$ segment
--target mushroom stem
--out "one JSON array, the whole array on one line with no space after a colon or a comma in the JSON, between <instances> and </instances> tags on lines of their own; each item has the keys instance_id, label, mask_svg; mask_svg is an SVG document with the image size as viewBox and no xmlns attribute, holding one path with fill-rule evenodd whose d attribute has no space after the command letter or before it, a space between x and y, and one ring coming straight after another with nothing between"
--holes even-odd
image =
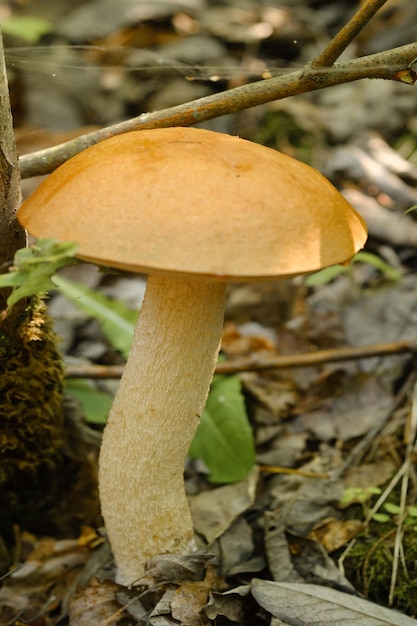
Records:
<instances>
[{"instance_id":1,"label":"mushroom stem","mask_svg":"<svg viewBox=\"0 0 417 626\"><path fill-rule=\"evenodd\" d=\"M143 574L146 561L157 554L189 552L195 549L192 521L184 488L184 460L198 425L208 393L219 351L223 320L226 287L225 283L150 276L131 350L105 430L100 454L99 481L103 517L118 570L118 583L130 585Z\"/></svg>"}]
</instances>

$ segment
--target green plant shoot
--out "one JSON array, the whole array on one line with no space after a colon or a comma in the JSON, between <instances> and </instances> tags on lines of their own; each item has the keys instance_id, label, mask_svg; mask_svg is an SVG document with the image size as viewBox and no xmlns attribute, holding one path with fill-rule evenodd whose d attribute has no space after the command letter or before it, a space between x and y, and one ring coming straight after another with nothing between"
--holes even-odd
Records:
<instances>
[{"instance_id":1,"label":"green plant shoot","mask_svg":"<svg viewBox=\"0 0 417 626\"><path fill-rule=\"evenodd\" d=\"M7 273L0 275L0 288L11 288L12 292L6 301L10 308L20 300L56 288L52 278L58 269L78 262L75 258L77 250L77 244L73 242L58 243L48 239L39 239L34 245L18 250L14 258L14 263Z\"/></svg>"}]
</instances>

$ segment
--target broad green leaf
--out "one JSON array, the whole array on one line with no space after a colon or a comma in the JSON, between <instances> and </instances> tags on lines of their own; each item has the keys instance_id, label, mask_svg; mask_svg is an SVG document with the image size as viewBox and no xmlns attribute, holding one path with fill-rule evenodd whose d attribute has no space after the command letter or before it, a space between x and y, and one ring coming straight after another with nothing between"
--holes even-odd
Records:
<instances>
[{"instance_id":1,"label":"broad green leaf","mask_svg":"<svg viewBox=\"0 0 417 626\"><path fill-rule=\"evenodd\" d=\"M105 424L113 399L110 395L103 392L97 389L89 382L83 379L71 379L66 381L66 390L72 395L80 401L86 418L88 422L98 424Z\"/></svg>"},{"instance_id":2,"label":"broad green leaf","mask_svg":"<svg viewBox=\"0 0 417 626\"><path fill-rule=\"evenodd\" d=\"M253 436L247 416L239 378L235 376L228 377L220 376L215 376L209 396L200 423L189 453L191 458L202 458L209 470L209 480L216 483L234 482L243 479L253 467L255 459Z\"/></svg>"},{"instance_id":3,"label":"broad green leaf","mask_svg":"<svg viewBox=\"0 0 417 626\"><path fill-rule=\"evenodd\" d=\"M127 358L132 341L135 323L138 315L137 311L133 311L119 301L115 301L82 285L71 282L59 275L55 275L53 279L55 284L65 296L73 302L82 310L99 321L104 334L113 347L119 351Z\"/></svg>"},{"instance_id":4,"label":"broad green leaf","mask_svg":"<svg viewBox=\"0 0 417 626\"><path fill-rule=\"evenodd\" d=\"M58 243L52 240L40 239L34 245L17 251L14 258L14 264L8 273L0 274L0 288L12 287L13 290L7 301L8 306L11 307L23 298L35 295L55 288L51 278L59 268L76 263L75 255L77 251L77 244L73 242Z\"/></svg>"},{"instance_id":5,"label":"broad green leaf","mask_svg":"<svg viewBox=\"0 0 417 626\"><path fill-rule=\"evenodd\" d=\"M13 16L1 23L2 31L8 35L20 38L30 44L36 44L42 36L47 34L53 31L53 27L52 23L42 18L31 16Z\"/></svg>"}]
</instances>

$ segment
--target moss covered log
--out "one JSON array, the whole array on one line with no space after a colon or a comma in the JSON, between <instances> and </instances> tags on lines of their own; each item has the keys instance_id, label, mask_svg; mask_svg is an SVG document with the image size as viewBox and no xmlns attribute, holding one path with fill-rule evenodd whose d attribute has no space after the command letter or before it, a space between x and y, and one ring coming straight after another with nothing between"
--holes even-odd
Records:
<instances>
[{"instance_id":1,"label":"moss covered log","mask_svg":"<svg viewBox=\"0 0 417 626\"><path fill-rule=\"evenodd\" d=\"M31 298L30 302L0 324L0 493L5 506L0 517L0 527L12 523L24 523L25 516L32 517L34 509L41 510L53 493L53 486L56 481L56 473L62 462L63 426L63 371L62 360L57 348L56 339L46 312L45 303L39 298Z\"/></svg>"}]
</instances>

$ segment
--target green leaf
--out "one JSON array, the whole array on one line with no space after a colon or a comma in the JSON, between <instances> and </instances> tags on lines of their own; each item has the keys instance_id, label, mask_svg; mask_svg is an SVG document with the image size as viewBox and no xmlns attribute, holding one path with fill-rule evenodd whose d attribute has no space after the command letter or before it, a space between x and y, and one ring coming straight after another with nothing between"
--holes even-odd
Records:
<instances>
[{"instance_id":1,"label":"green leaf","mask_svg":"<svg viewBox=\"0 0 417 626\"><path fill-rule=\"evenodd\" d=\"M379 513L375 513L372 517L373 520L379 523L386 523L392 521L392 518L387 514Z\"/></svg>"},{"instance_id":2,"label":"green leaf","mask_svg":"<svg viewBox=\"0 0 417 626\"><path fill-rule=\"evenodd\" d=\"M75 255L77 251L77 244L73 242L58 243L52 240L40 239L34 245L17 251L14 258L14 264L9 272L0 275L0 288L12 287L13 290L7 301L8 306L11 307L23 298L35 295L56 288L51 278L59 268L76 263Z\"/></svg>"},{"instance_id":3,"label":"green leaf","mask_svg":"<svg viewBox=\"0 0 417 626\"><path fill-rule=\"evenodd\" d=\"M77 305L80 309L84 311L89 315L98 320L106 337L113 347L122 353L125 358L127 358L133 337L134 329L138 313L130 309L121 302L113 300L82 285L71 282L59 275L55 275L53 279L55 284L65 296Z\"/></svg>"},{"instance_id":4,"label":"green leaf","mask_svg":"<svg viewBox=\"0 0 417 626\"><path fill-rule=\"evenodd\" d=\"M358 252L352 260L352 262L362 262L371 265L380 271L384 274L390 279L396 281L400 280L402 276L400 272L391 266L376 255L365 251L360 251L362 252Z\"/></svg>"},{"instance_id":5,"label":"green leaf","mask_svg":"<svg viewBox=\"0 0 417 626\"><path fill-rule=\"evenodd\" d=\"M358 487L350 487L345 490L339 504L340 508L346 508L353 504L364 504L374 495L379 495L382 491L377 487L371 486L366 488Z\"/></svg>"},{"instance_id":6,"label":"green leaf","mask_svg":"<svg viewBox=\"0 0 417 626\"><path fill-rule=\"evenodd\" d=\"M403 212L403 215L406 215L410 213L415 211L417 208L417 204L416 204L412 206Z\"/></svg>"},{"instance_id":7,"label":"green leaf","mask_svg":"<svg viewBox=\"0 0 417 626\"><path fill-rule=\"evenodd\" d=\"M329 283L340 275L345 273L349 271L348 267L340 265L335 265L323 269L308 276L304 279L304 283L309 287L313 287Z\"/></svg>"},{"instance_id":8,"label":"green leaf","mask_svg":"<svg viewBox=\"0 0 417 626\"><path fill-rule=\"evenodd\" d=\"M253 467L255 460L254 444L252 431L247 416L239 378L235 376L228 377L220 376L215 376L209 396L202 417L189 453L191 458L202 458L209 470L209 480L216 483L236 482L244 478Z\"/></svg>"},{"instance_id":9,"label":"green leaf","mask_svg":"<svg viewBox=\"0 0 417 626\"><path fill-rule=\"evenodd\" d=\"M387 276L391 280L397 281L401 279L402 276L400 272L391 266L376 255L365 251L360 251L351 259L351 263L362 262L371 265ZM304 281L307 287L314 287L329 283L340 275L351 271L349 265L334 265L307 276Z\"/></svg>"},{"instance_id":10,"label":"green leaf","mask_svg":"<svg viewBox=\"0 0 417 626\"><path fill-rule=\"evenodd\" d=\"M2 22L1 26L3 33L22 39L30 44L36 44L42 36L53 31L54 28L52 23L41 18L30 16L13 16Z\"/></svg>"},{"instance_id":11,"label":"green leaf","mask_svg":"<svg viewBox=\"0 0 417 626\"><path fill-rule=\"evenodd\" d=\"M407 514L412 517L417 517L417 506L409 506L407 510Z\"/></svg>"},{"instance_id":12,"label":"green leaf","mask_svg":"<svg viewBox=\"0 0 417 626\"><path fill-rule=\"evenodd\" d=\"M392 515L396 515L400 514L401 510L399 506L393 503L390 503L388 502L384 504L384 508L388 513Z\"/></svg>"},{"instance_id":13,"label":"green leaf","mask_svg":"<svg viewBox=\"0 0 417 626\"><path fill-rule=\"evenodd\" d=\"M79 400L83 408L84 414L88 422L98 424L105 424L107 417L113 401L111 395L105 393L95 388L89 381L82 379L71 379L66 381L66 391Z\"/></svg>"}]
</instances>

